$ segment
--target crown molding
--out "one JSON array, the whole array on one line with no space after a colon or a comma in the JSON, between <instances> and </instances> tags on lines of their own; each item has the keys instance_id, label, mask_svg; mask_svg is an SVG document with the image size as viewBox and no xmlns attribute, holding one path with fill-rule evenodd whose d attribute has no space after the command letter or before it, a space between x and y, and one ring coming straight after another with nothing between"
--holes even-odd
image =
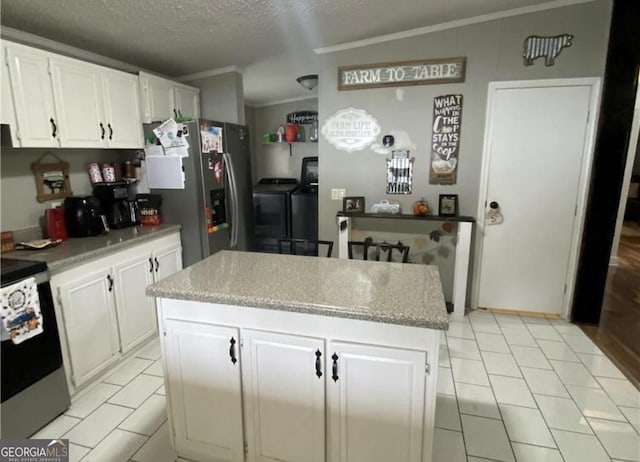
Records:
<instances>
[{"instance_id":1,"label":"crown molding","mask_svg":"<svg viewBox=\"0 0 640 462\"><path fill-rule=\"evenodd\" d=\"M336 45L314 49L315 54L326 54L358 48L381 43L423 35L431 33L500 19L552 9L586 3L592 2L596 0L554 0L544 3L518 8L472 17L408 30Z\"/></svg>"},{"instance_id":2,"label":"crown molding","mask_svg":"<svg viewBox=\"0 0 640 462\"><path fill-rule=\"evenodd\" d=\"M255 109L262 108L282 104L306 100L318 99L317 95L313 96L309 96L292 98L286 99L265 103L253 105L247 103L246 105L252 108L257 108Z\"/></svg>"},{"instance_id":3,"label":"crown molding","mask_svg":"<svg viewBox=\"0 0 640 462\"><path fill-rule=\"evenodd\" d=\"M137 66L88 51L69 45L64 44L50 39L33 34L8 27L2 26L0 30L0 34L1 38L37 48L90 62L97 64L132 73L137 73L144 70Z\"/></svg>"},{"instance_id":4,"label":"crown molding","mask_svg":"<svg viewBox=\"0 0 640 462\"><path fill-rule=\"evenodd\" d=\"M186 75L175 78L175 80L183 82L204 78L228 73L232 72L236 72L243 75L243 69L235 65L225 67L216 69L208 70Z\"/></svg>"}]
</instances>

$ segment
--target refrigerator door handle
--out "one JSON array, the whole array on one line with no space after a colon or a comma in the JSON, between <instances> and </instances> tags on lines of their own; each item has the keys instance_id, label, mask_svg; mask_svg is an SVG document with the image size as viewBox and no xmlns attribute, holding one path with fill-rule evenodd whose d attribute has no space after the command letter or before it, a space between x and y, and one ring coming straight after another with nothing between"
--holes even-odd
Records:
<instances>
[{"instance_id":1,"label":"refrigerator door handle","mask_svg":"<svg viewBox=\"0 0 640 462\"><path fill-rule=\"evenodd\" d=\"M231 226L231 236L230 249L236 249L238 238L238 225L237 221L239 217L239 213L237 191L234 169L231 157L228 153L223 154L225 162L231 196L232 219Z\"/></svg>"}]
</instances>

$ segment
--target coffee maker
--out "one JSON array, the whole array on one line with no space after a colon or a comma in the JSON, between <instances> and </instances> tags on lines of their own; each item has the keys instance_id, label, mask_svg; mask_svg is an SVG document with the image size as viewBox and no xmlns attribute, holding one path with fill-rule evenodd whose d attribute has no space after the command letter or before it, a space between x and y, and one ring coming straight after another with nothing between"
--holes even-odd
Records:
<instances>
[{"instance_id":1,"label":"coffee maker","mask_svg":"<svg viewBox=\"0 0 640 462\"><path fill-rule=\"evenodd\" d=\"M107 217L110 228L118 229L133 226L139 224L139 215L137 205L135 201L129 199L129 186L127 182L113 182L109 183L100 183L94 184L93 193L100 201Z\"/></svg>"}]
</instances>

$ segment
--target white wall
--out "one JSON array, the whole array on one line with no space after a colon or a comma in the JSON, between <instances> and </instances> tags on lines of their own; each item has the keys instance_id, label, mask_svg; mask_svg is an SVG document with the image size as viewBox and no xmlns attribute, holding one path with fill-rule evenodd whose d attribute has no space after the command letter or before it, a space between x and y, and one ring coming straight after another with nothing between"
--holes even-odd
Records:
<instances>
[{"instance_id":1,"label":"white wall","mask_svg":"<svg viewBox=\"0 0 640 462\"><path fill-rule=\"evenodd\" d=\"M45 153L48 149L14 148L3 147L0 153L1 169L0 194L0 205L1 211L0 226L2 230L18 230L42 226L45 209L51 206L50 202L38 203L36 199L37 194L35 181L30 165ZM91 194L92 188L86 168L86 164L92 162L101 163L133 159L133 152L121 150L75 149L51 149L54 153L64 161L69 162L71 188L74 195ZM54 158L48 157L41 162L56 162Z\"/></svg>"},{"instance_id":2,"label":"white wall","mask_svg":"<svg viewBox=\"0 0 640 462\"><path fill-rule=\"evenodd\" d=\"M597 0L593 2L501 19L363 47L322 55L319 79L319 107L320 125L336 111L350 106L365 110L377 119L382 129L381 136L397 129L406 130L417 147L410 155L415 157L412 195L386 195L385 190L385 157L367 149L350 153L335 149L321 135L319 145L319 239L337 240L335 213L343 208L341 201L331 201L331 188L345 188L347 195L365 196L368 205L383 199L398 199L404 212L409 212L413 202L424 196L437 211L438 194L447 193L459 194L460 214L474 216L477 210L488 85L492 81L582 77L602 77L604 72L612 0ZM396 99L396 87L343 91L337 90L337 70L338 66L460 56L467 57L466 81L458 84L404 86L404 100ZM428 177L433 97L452 93L464 95L457 185L448 186L428 185ZM529 35L558 35L565 33L574 34L573 46L564 49L552 67L546 67L540 59L532 66L524 67L522 57L522 44ZM406 230L404 222L394 222L397 233ZM356 220L357 227L370 226L362 220Z\"/></svg>"},{"instance_id":3,"label":"white wall","mask_svg":"<svg viewBox=\"0 0 640 462\"><path fill-rule=\"evenodd\" d=\"M237 72L233 71L226 73L183 82L186 84L200 89L200 96L201 116L206 119L245 125L243 85L242 75Z\"/></svg>"},{"instance_id":4,"label":"white wall","mask_svg":"<svg viewBox=\"0 0 640 462\"><path fill-rule=\"evenodd\" d=\"M254 180L270 177L295 178L300 180L302 160L305 157L318 156L318 143L314 142L292 143L291 157L288 143L276 144L262 144L262 136L267 133L275 133L278 127L286 124L286 115L291 112L302 111L316 111L319 105L316 98L266 106L253 109L253 121L252 134L254 145L252 163L255 170ZM306 124L305 131L307 141L309 136L308 130L310 126Z\"/></svg>"}]
</instances>

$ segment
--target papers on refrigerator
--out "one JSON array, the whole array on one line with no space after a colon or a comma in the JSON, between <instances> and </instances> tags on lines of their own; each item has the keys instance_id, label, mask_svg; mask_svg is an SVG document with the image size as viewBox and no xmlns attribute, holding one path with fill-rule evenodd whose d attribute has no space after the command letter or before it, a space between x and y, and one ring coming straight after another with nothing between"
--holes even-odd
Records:
<instances>
[{"instance_id":1,"label":"papers on refrigerator","mask_svg":"<svg viewBox=\"0 0 640 462\"><path fill-rule=\"evenodd\" d=\"M162 157L150 157L146 159L146 166L148 186L151 189L185 189L185 179L182 162L182 157L172 156L164 156Z\"/></svg>"},{"instance_id":2,"label":"papers on refrigerator","mask_svg":"<svg viewBox=\"0 0 640 462\"><path fill-rule=\"evenodd\" d=\"M178 124L171 118L170 118L152 130L159 140L164 149L181 147L184 148L188 148L189 144L185 136L183 136L182 124Z\"/></svg>"},{"instance_id":3,"label":"papers on refrigerator","mask_svg":"<svg viewBox=\"0 0 640 462\"><path fill-rule=\"evenodd\" d=\"M200 127L200 131L202 143L202 153L208 153L212 152L223 153L223 143L222 134L223 130L222 127L212 126L207 122L203 122Z\"/></svg>"}]
</instances>

